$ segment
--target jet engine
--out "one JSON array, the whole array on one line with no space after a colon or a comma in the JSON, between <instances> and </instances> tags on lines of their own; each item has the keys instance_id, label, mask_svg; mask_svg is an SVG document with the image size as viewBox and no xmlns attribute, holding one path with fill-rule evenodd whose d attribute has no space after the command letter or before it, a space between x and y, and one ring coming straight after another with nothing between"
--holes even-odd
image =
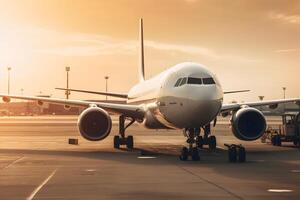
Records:
<instances>
[{"instance_id":1,"label":"jet engine","mask_svg":"<svg viewBox=\"0 0 300 200\"><path fill-rule=\"evenodd\" d=\"M233 114L231 120L233 134L239 139L242 140L250 141L255 140L259 138L264 134L266 127L266 121L264 115L258 110L254 108L247 107L239 109L236 113L235 111Z\"/></svg>"},{"instance_id":2,"label":"jet engine","mask_svg":"<svg viewBox=\"0 0 300 200\"><path fill-rule=\"evenodd\" d=\"M102 140L108 136L111 130L112 125L112 121L110 115L104 110L98 107L94 106L92 106L83 111L80 115L78 121L78 127L81 134L85 139L92 141L97 141Z\"/></svg>"}]
</instances>

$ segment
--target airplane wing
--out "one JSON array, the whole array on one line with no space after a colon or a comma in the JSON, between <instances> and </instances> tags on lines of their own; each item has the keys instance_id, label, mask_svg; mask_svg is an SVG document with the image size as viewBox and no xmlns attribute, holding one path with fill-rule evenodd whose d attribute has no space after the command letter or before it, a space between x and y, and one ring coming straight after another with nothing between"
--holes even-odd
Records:
<instances>
[{"instance_id":1,"label":"airplane wing","mask_svg":"<svg viewBox=\"0 0 300 200\"><path fill-rule=\"evenodd\" d=\"M142 106L134 105L121 104L96 102L91 101L75 100L64 99L54 98L42 97L28 96L14 95L0 94L4 102L10 102L10 99L16 99L29 100L36 101L40 104L44 103L45 102L64 105L77 106L88 107L92 105L96 105L101 108L109 112L115 113L118 114L124 114L125 116L132 117L136 119L143 119L144 115L144 109Z\"/></svg>"},{"instance_id":2,"label":"airplane wing","mask_svg":"<svg viewBox=\"0 0 300 200\"><path fill-rule=\"evenodd\" d=\"M300 98L293 98L289 99L285 99L271 100L263 101L251 102L239 103L227 104L223 104L222 109L221 107L221 112L226 112L234 110L238 110L239 109L243 106L255 107L262 106L276 106L279 104L289 103L293 102L298 104L299 106L300 104Z\"/></svg>"},{"instance_id":3,"label":"airplane wing","mask_svg":"<svg viewBox=\"0 0 300 200\"><path fill-rule=\"evenodd\" d=\"M225 94L237 93L248 92L251 90L235 90L233 91L228 91L222 92Z\"/></svg>"},{"instance_id":4,"label":"airplane wing","mask_svg":"<svg viewBox=\"0 0 300 200\"><path fill-rule=\"evenodd\" d=\"M127 98L128 96L127 94L119 93L102 92L94 91L83 90L75 89L58 88L57 88L54 89L66 91L68 90L69 91L79 92L86 93L101 95L116 97L123 98Z\"/></svg>"}]
</instances>

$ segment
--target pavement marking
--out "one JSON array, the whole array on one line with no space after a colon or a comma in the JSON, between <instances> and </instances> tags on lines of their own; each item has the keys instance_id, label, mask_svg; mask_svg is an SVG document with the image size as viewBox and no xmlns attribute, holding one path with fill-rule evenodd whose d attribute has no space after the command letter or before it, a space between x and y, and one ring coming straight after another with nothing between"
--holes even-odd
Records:
<instances>
[{"instance_id":1,"label":"pavement marking","mask_svg":"<svg viewBox=\"0 0 300 200\"><path fill-rule=\"evenodd\" d=\"M97 170L93 169L87 169L84 171L91 172L95 172Z\"/></svg>"},{"instance_id":2,"label":"pavement marking","mask_svg":"<svg viewBox=\"0 0 300 200\"><path fill-rule=\"evenodd\" d=\"M207 183L212 185L213 186L214 186L219 189L227 193L236 199L242 200L243 198L235 193L230 191L230 190L216 183L205 178L204 177L197 174L186 168L182 167L178 165L177 165L179 168L188 173L194 176Z\"/></svg>"},{"instance_id":3,"label":"pavement marking","mask_svg":"<svg viewBox=\"0 0 300 200\"><path fill-rule=\"evenodd\" d=\"M32 200L42 187L54 176L57 170L57 168L41 183L36 189L35 187L35 189L30 195L30 196L25 199L27 200Z\"/></svg>"},{"instance_id":4,"label":"pavement marking","mask_svg":"<svg viewBox=\"0 0 300 200\"><path fill-rule=\"evenodd\" d=\"M158 157L150 156L140 156L137 158L142 159L153 159Z\"/></svg>"},{"instance_id":5,"label":"pavement marking","mask_svg":"<svg viewBox=\"0 0 300 200\"><path fill-rule=\"evenodd\" d=\"M300 173L300 170L291 170L292 173Z\"/></svg>"},{"instance_id":6,"label":"pavement marking","mask_svg":"<svg viewBox=\"0 0 300 200\"><path fill-rule=\"evenodd\" d=\"M23 157L20 157L15 160L9 164L4 167L3 169L6 169L20 161L24 159L25 157L26 156L21 156Z\"/></svg>"},{"instance_id":7,"label":"pavement marking","mask_svg":"<svg viewBox=\"0 0 300 200\"><path fill-rule=\"evenodd\" d=\"M294 190L284 189L269 189L266 191L270 192L279 193L284 193L291 192Z\"/></svg>"}]
</instances>

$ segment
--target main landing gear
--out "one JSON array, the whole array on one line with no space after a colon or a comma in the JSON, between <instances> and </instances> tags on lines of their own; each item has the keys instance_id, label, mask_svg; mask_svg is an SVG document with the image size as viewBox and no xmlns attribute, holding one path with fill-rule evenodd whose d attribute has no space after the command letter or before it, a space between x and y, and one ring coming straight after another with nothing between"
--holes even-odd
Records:
<instances>
[{"instance_id":1,"label":"main landing gear","mask_svg":"<svg viewBox=\"0 0 300 200\"><path fill-rule=\"evenodd\" d=\"M210 136L211 133L210 124L207 125L203 127L204 132L204 136L200 136L201 129L199 128L187 128L184 130L184 134L187 138L187 142L189 145L189 147L183 147L181 152L180 159L181 160L186 161L184 160L188 160L189 156L195 161L200 160L199 152L198 150L199 148L203 148L203 145L208 145L210 150L215 150L216 148L216 137L214 136Z\"/></svg>"},{"instance_id":2,"label":"main landing gear","mask_svg":"<svg viewBox=\"0 0 300 200\"><path fill-rule=\"evenodd\" d=\"M189 145L189 147L183 147L181 152L180 159L181 160L185 161L188 160L189 155L192 159L192 160L196 161L200 160L199 152L197 147L196 144L197 139L195 138L199 137L200 131L200 129L194 128L184 129L184 134L187 138L187 141L186 141Z\"/></svg>"},{"instance_id":3,"label":"main landing gear","mask_svg":"<svg viewBox=\"0 0 300 200\"><path fill-rule=\"evenodd\" d=\"M120 145L127 145L125 146L129 149L133 149L134 145L134 143L133 136L129 135L130 136L125 137L125 130L135 122L135 121L133 118L125 127L125 123L126 117L123 115L122 114L119 118L119 135L114 136L114 148L120 148Z\"/></svg>"}]
</instances>

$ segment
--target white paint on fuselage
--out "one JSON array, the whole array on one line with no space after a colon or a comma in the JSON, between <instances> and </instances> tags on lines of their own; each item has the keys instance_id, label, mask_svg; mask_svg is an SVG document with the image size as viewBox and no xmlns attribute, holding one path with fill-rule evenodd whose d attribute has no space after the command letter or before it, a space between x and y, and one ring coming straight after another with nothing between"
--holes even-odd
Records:
<instances>
[{"instance_id":1,"label":"white paint on fuselage","mask_svg":"<svg viewBox=\"0 0 300 200\"><path fill-rule=\"evenodd\" d=\"M139 83L129 90L127 104L139 104L144 106L147 111L151 113L151 118L153 117L167 128L182 128L199 127L209 123L219 114L222 105L223 95L222 88L216 76L212 73L204 66L199 64L186 62L178 64L150 79ZM177 80L184 77L205 78L212 77L216 83L211 85L194 85L186 84L179 87L174 87ZM149 114L145 116L144 124L151 119L146 119ZM154 129L157 126L153 126Z\"/></svg>"}]
</instances>

